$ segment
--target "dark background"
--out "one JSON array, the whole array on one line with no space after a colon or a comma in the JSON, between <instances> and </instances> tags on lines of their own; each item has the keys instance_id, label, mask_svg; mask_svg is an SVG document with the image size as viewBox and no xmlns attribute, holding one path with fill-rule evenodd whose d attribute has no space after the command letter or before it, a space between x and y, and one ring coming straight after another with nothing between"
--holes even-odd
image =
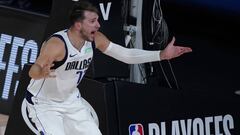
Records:
<instances>
[{"instance_id":1,"label":"dark background","mask_svg":"<svg viewBox=\"0 0 240 135\"><path fill-rule=\"evenodd\" d=\"M170 60L179 85L180 89L187 91L216 91L214 92L222 91L231 93L240 89L239 82L240 69L239 60L239 54L240 48L238 38L240 27L239 28L240 20L240 2L236 0L229 1L223 0L219 1L213 0L215 1L186 0L182 1L172 0L163 0L161 2L164 19L166 20L170 34L169 39L170 41L173 35L176 39L176 45L188 46L192 48L193 52L172 60ZM158 79L154 79L154 83L158 82L158 85L169 87L162 82L165 82L162 72L158 66L156 72L152 77L156 77ZM163 66L173 86L175 84L167 62L162 62Z\"/></svg>"}]
</instances>

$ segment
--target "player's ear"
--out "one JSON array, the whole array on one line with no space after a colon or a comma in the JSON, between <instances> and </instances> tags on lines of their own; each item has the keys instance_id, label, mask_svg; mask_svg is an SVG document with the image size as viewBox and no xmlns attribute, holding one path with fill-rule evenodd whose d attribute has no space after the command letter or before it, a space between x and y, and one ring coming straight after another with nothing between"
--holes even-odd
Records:
<instances>
[{"instance_id":1,"label":"player's ear","mask_svg":"<svg viewBox=\"0 0 240 135\"><path fill-rule=\"evenodd\" d=\"M74 25L76 29L77 28L79 31L81 29L82 25L83 24L79 21L77 21L77 23L76 21Z\"/></svg>"}]
</instances>

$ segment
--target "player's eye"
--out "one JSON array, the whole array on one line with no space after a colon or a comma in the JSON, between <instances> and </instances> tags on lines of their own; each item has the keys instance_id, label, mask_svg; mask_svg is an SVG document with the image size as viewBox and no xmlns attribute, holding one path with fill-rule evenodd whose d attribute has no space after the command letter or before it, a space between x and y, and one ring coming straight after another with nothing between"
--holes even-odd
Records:
<instances>
[{"instance_id":1,"label":"player's eye","mask_svg":"<svg viewBox=\"0 0 240 135\"><path fill-rule=\"evenodd\" d=\"M95 23L95 20L91 20L90 23Z\"/></svg>"}]
</instances>

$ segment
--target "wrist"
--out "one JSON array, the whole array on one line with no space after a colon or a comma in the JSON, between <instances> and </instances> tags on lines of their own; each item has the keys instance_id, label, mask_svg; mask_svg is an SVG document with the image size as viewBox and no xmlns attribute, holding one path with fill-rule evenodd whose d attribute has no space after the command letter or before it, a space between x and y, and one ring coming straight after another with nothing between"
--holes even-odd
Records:
<instances>
[{"instance_id":1,"label":"wrist","mask_svg":"<svg viewBox=\"0 0 240 135\"><path fill-rule=\"evenodd\" d=\"M166 55L165 55L164 51L160 51L160 60L165 60L166 59Z\"/></svg>"}]
</instances>

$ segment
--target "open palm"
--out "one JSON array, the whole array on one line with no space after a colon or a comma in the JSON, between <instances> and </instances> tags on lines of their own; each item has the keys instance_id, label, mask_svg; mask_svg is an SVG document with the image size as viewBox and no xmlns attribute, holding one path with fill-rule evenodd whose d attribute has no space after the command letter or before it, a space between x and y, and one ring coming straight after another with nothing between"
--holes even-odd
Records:
<instances>
[{"instance_id":1,"label":"open palm","mask_svg":"<svg viewBox=\"0 0 240 135\"><path fill-rule=\"evenodd\" d=\"M160 56L161 60L167 60L181 56L182 54L192 52L192 49L190 47L174 46L175 41L175 37L174 36L172 40L162 52L161 50Z\"/></svg>"}]
</instances>

